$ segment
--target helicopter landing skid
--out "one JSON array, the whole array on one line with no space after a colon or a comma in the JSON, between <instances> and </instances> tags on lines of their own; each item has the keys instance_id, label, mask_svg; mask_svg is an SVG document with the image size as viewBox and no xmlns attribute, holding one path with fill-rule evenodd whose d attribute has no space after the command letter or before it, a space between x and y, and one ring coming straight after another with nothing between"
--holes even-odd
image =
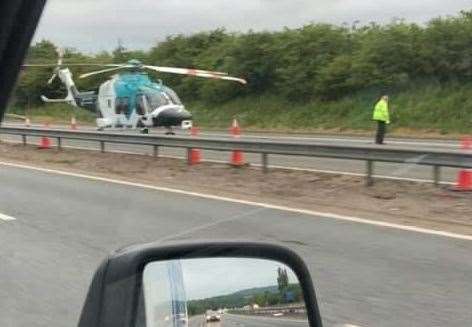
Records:
<instances>
[{"instance_id":1,"label":"helicopter landing skid","mask_svg":"<svg viewBox=\"0 0 472 327\"><path fill-rule=\"evenodd\" d=\"M167 130L165 134L166 135L176 135L174 131L173 132L172 128L167 128Z\"/></svg>"}]
</instances>

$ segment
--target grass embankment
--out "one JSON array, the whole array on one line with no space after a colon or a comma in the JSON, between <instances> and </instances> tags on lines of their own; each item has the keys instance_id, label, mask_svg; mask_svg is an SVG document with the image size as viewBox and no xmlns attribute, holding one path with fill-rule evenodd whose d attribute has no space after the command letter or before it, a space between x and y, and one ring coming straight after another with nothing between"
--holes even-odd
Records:
<instances>
[{"instance_id":1,"label":"grass embankment","mask_svg":"<svg viewBox=\"0 0 472 327\"><path fill-rule=\"evenodd\" d=\"M307 103L295 103L282 100L278 96L270 95L259 97L251 97L241 98L219 105L207 105L200 103L187 103L187 107L193 112L195 121L199 126L209 128L228 128L233 117L237 117L240 123L245 129L260 130L312 132L361 132L371 131L374 125L371 119L375 98L370 94L365 93L330 102L315 101ZM399 135L444 135L449 136L472 133L472 83L463 85L433 86L423 86L419 88L411 88L391 95L392 124L389 131Z\"/></svg>"},{"instance_id":2,"label":"grass embankment","mask_svg":"<svg viewBox=\"0 0 472 327\"><path fill-rule=\"evenodd\" d=\"M247 130L264 130L284 132L309 132L360 133L371 132L374 125L371 119L374 97L370 94L365 93L330 102L315 101L307 103L288 102L275 95L239 98L222 104L206 104L199 102L186 102L186 106L194 114L194 121L197 126L209 129L227 129L233 118L237 117L242 127ZM426 136L454 136L472 133L472 83L467 84L451 84L443 87L430 85L406 90L391 95L392 123L389 128L390 132L397 135ZM27 110L19 108L9 108L8 113L27 115L33 123L69 123L73 112L79 124L95 124L95 114L89 111L64 104L49 104Z\"/></svg>"},{"instance_id":3,"label":"grass embankment","mask_svg":"<svg viewBox=\"0 0 472 327\"><path fill-rule=\"evenodd\" d=\"M61 103L49 104L28 109L17 107L9 107L6 114L12 114L26 116L30 119L32 123L36 123L69 124L71 120L72 115L75 115L77 122L84 124L95 124L96 114L81 108L75 108L69 105Z\"/></svg>"}]
</instances>

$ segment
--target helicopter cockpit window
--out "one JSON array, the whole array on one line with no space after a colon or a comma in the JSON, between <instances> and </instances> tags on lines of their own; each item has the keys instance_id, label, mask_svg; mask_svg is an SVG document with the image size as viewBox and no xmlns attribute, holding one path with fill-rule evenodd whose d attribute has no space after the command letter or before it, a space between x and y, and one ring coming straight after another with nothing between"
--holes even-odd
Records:
<instances>
[{"instance_id":1,"label":"helicopter cockpit window","mask_svg":"<svg viewBox=\"0 0 472 327\"><path fill-rule=\"evenodd\" d=\"M115 110L116 114L126 114L129 110L129 98L127 97L117 97L116 100Z\"/></svg>"},{"instance_id":2,"label":"helicopter cockpit window","mask_svg":"<svg viewBox=\"0 0 472 327\"><path fill-rule=\"evenodd\" d=\"M171 89L167 87L165 87L164 90L167 95L171 100L174 104L176 104L181 105L182 103L180 99L176 93Z\"/></svg>"},{"instance_id":3,"label":"helicopter cockpit window","mask_svg":"<svg viewBox=\"0 0 472 327\"><path fill-rule=\"evenodd\" d=\"M149 104L153 109L157 108L161 106L168 105L170 102L167 96L161 92L152 92L147 95Z\"/></svg>"}]
</instances>

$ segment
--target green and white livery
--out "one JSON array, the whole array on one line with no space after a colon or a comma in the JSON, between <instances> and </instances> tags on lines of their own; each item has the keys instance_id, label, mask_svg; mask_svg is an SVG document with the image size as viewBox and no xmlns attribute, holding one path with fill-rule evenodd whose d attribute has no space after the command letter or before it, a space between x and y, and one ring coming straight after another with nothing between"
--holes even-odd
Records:
<instances>
[{"instance_id":1,"label":"green and white livery","mask_svg":"<svg viewBox=\"0 0 472 327\"><path fill-rule=\"evenodd\" d=\"M131 60L124 64L63 64L61 51L59 54L59 59L56 65L23 65L31 67L46 67L55 66L55 72L48 82L52 82L57 76L67 89L67 96L63 99L52 99L42 96L44 102L66 102L73 106L81 107L97 112L96 124L98 129L125 127L134 128L140 128L143 133L147 133L151 127L166 127L168 134L173 134L172 129L176 127L187 129L192 128L192 114L187 111L177 95L173 90L163 84L161 80L157 82L152 81L146 71L147 70L163 73L168 73L231 81L246 84L245 79L229 76L225 73L193 69L145 65L137 60ZM71 71L65 66L102 66L107 68L80 75L80 79L94 75L114 72L120 70L119 74L115 74L99 86L98 92L92 91L80 92L75 85Z\"/></svg>"}]
</instances>

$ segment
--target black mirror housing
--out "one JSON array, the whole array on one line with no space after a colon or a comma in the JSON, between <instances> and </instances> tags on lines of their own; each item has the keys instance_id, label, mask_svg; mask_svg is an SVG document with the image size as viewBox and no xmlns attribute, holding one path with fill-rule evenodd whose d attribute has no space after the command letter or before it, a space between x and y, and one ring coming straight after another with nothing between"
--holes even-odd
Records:
<instances>
[{"instance_id":1,"label":"black mirror housing","mask_svg":"<svg viewBox=\"0 0 472 327\"><path fill-rule=\"evenodd\" d=\"M78 327L131 327L140 326L138 322L143 320L137 308L141 300L142 276L144 268L151 261L223 257L249 258L266 259L280 262L291 268L296 275L302 288L309 324L313 327L322 326L320 314L311 277L307 268L302 259L294 252L284 247L271 244L252 242L208 242L202 243L173 244L164 246L153 243L132 246L118 250L112 253L100 264L93 277L82 310Z\"/></svg>"}]
</instances>

